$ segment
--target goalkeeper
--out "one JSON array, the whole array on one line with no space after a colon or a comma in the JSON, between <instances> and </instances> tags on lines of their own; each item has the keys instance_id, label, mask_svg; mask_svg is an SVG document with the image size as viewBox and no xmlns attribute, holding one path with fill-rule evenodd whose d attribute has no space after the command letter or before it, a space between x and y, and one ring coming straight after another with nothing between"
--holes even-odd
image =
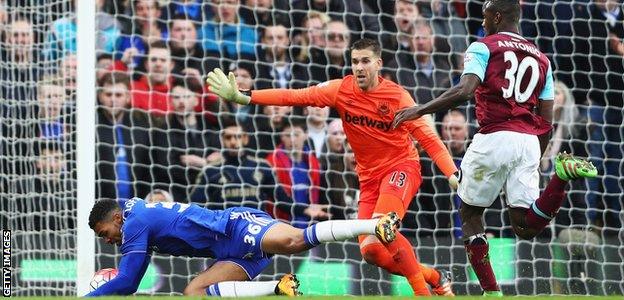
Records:
<instances>
[{"instance_id":1,"label":"goalkeeper","mask_svg":"<svg viewBox=\"0 0 624 300\"><path fill-rule=\"evenodd\" d=\"M184 295L233 297L270 295L274 294L294 296L298 295L298 281L294 275L288 273L279 281L251 282L271 261L272 254L293 254L310 249L322 243L346 240L363 234L376 236L385 243L393 242L399 222L397 213L388 213L378 219L360 220L344 220L320 222L305 229L298 229L273 219L264 212L249 208L239 207L222 210L211 210L192 205L172 202L158 203L148 203L138 197L127 201L101 200L96 202L89 216L89 225L106 243L119 245L122 255L117 276L86 296L129 295L136 291L150 261L150 251L180 256L199 257L212 257L217 260L211 267L194 278L184 290Z\"/></svg>"},{"instance_id":2,"label":"goalkeeper","mask_svg":"<svg viewBox=\"0 0 624 300\"><path fill-rule=\"evenodd\" d=\"M207 81L211 90L225 100L243 104L332 107L336 109L341 116L346 134L356 159L361 191L358 215L359 219L367 219L395 211L402 217L422 182L418 153L412 141L412 136L419 142L436 164L449 179L452 186L457 185L456 168L450 155L436 133L423 118L405 124L395 131L390 128L395 112L402 108L414 106L414 102L408 92L398 85L379 76L382 65L380 45L375 40L363 39L354 43L351 49L353 75L337 80L328 81L312 87L297 90L279 89L258 90L246 94L238 90L232 72L227 77L219 68L209 73ZM396 241L388 244L381 243L374 235L359 236L361 252L365 260L392 273L405 276L416 295L430 295L427 284L431 285L435 294L452 296L449 272L442 272L420 265L408 240L398 232Z\"/></svg>"}]
</instances>

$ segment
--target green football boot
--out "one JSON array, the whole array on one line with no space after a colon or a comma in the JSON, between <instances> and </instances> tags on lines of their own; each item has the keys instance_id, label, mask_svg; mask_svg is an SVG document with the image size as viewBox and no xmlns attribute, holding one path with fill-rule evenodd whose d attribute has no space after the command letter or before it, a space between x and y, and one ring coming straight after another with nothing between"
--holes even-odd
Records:
<instances>
[{"instance_id":1,"label":"green football boot","mask_svg":"<svg viewBox=\"0 0 624 300\"><path fill-rule=\"evenodd\" d=\"M560 179L565 180L573 180L583 178L593 178L597 176L597 169L592 163L587 161L587 160L575 157L565 152L557 154L555 161L555 170L556 174Z\"/></svg>"},{"instance_id":2,"label":"green football boot","mask_svg":"<svg viewBox=\"0 0 624 300\"><path fill-rule=\"evenodd\" d=\"M502 291L483 291L483 296L486 297L503 297L503 295Z\"/></svg>"}]
</instances>

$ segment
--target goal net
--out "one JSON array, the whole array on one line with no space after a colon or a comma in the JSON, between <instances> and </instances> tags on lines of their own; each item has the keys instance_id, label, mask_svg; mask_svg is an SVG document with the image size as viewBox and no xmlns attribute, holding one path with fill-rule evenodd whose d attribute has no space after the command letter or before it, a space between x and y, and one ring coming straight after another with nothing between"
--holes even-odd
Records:
<instances>
[{"instance_id":1,"label":"goal net","mask_svg":"<svg viewBox=\"0 0 624 300\"><path fill-rule=\"evenodd\" d=\"M3 232L3 275L12 268L11 282L14 295L74 295L75 267L75 254L76 177L74 173L75 90L75 46L69 28L73 18L71 1L26 1L8 0L0 2L0 28L2 32L0 47L2 58L0 64L0 170L1 228ZM8 292L3 279L3 292ZM6 239L11 231L8 245Z\"/></svg>"},{"instance_id":2,"label":"goal net","mask_svg":"<svg viewBox=\"0 0 624 300\"><path fill-rule=\"evenodd\" d=\"M315 108L242 107L221 102L204 86L205 75L216 66L236 74L239 87L246 89L301 88L350 74L349 44L366 36L382 43L383 78L400 83L422 105L458 83L463 65L463 54L469 44L485 34L481 24L482 1L280 0L155 0L97 1L93 48L96 99L76 99L76 13L73 0L0 0L1 51L0 84L0 168L1 230L11 230L12 291L14 295L76 295L76 282L91 280L77 277L77 228L88 225L77 222L77 193L82 184L76 173L76 108L78 100L94 102L95 199L148 197L195 203L215 210L239 205L258 208L301 228L313 222L288 202L320 205L335 219L357 217L358 186L354 159L335 111ZM600 169L598 179L569 184L565 202L551 226L532 241L520 240L513 235L503 193L491 208L486 209L484 218L490 245L490 260L505 295L557 294L623 295L624 291L622 184L623 90L624 22L622 6L615 1L547 1L522 1L521 33L550 58L556 83L553 138L540 167L542 188L553 173L553 157L559 150L588 158ZM460 201L425 152L421 152L422 184L403 221L401 232L411 241L421 263L452 272L455 294L479 294L481 289L467 259L458 212ZM277 256L257 280L273 280L290 271L298 274L305 295L412 295L408 282L363 261L356 240L320 246L300 255ZM189 281L212 264L212 260L154 255L138 292L144 294L180 294ZM473 104L467 104L452 112L432 116L437 130L458 163L478 128ZM94 256L96 270L117 267L120 257L118 249L97 239Z\"/></svg>"}]
</instances>

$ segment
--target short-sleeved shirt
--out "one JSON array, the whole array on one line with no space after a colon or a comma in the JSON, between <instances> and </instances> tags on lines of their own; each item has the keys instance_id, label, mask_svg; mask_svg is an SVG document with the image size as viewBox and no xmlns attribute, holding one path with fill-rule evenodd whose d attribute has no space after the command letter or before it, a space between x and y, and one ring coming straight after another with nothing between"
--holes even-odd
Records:
<instances>
[{"instance_id":1,"label":"short-sleeved shirt","mask_svg":"<svg viewBox=\"0 0 624 300\"><path fill-rule=\"evenodd\" d=\"M486 37L470 45L465 54L463 75L468 74L473 74L479 77L481 84L475 91L477 119L479 123L481 133L489 133L503 130L539 135L548 132L551 128L550 121L536 114L534 110L539 101L554 100L554 87L552 69L549 59L532 43L517 34L508 32L501 32Z\"/></svg>"},{"instance_id":2,"label":"short-sleeved shirt","mask_svg":"<svg viewBox=\"0 0 624 300\"><path fill-rule=\"evenodd\" d=\"M153 251L170 254L175 256L208 257L219 258L229 252L228 245L219 242L227 237L227 229L232 209L222 210L210 210L194 205L179 203L153 203L149 204L138 198L134 198L122 203L123 216L121 253L125 254L133 252L148 252Z\"/></svg>"}]
</instances>

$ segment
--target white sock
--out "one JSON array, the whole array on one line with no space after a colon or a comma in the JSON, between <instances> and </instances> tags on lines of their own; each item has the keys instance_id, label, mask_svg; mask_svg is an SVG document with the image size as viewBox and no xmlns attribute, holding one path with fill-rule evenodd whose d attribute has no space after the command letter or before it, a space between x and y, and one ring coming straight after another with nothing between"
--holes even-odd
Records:
<instances>
[{"instance_id":1,"label":"white sock","mask_svg":"<svg viewBox=\"0 0 624 300\"><path fill-rule=\"evenodd\" d=\"M208 296L235 297L245 297L260 296L275 295L275 288L279 281L225 281L209 286L206 290Z\"/></svg>"},{"instance_id":2,"label":"white sock","mask_svg":"<svg viewBox=\"0 0 624 300\"><path fill-rule=\"evenodd\" d=\"M347 240L347 239L354 238L360 235L371 235L375 234L375 229L379 219L370 219L368 220L344 220L326 221L320 222L309 227L304 230L304 238L307 244L313 247L322 243Z\"/></svg>"}]
</instances>

